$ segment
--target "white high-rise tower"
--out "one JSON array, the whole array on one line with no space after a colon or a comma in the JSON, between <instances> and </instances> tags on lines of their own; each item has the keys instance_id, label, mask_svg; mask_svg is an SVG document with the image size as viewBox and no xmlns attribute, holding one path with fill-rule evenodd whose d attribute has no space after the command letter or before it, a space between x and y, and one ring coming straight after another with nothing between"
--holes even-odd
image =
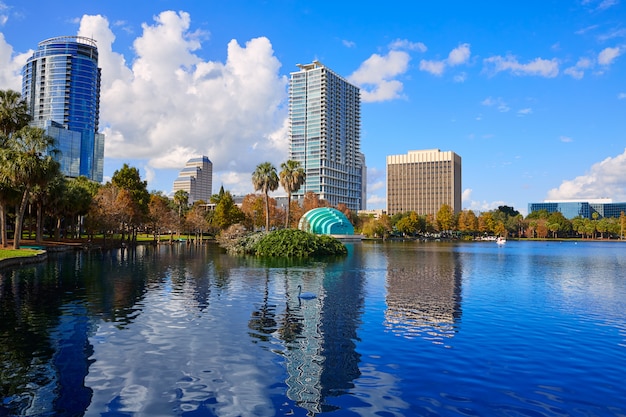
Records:
<instances>
[{"instance_id":1,"label":"white high-rise tower","mask_svg":"<svg viewBox=\"0 0 626 417\"><path fill-rule=\"evenodd\" d=\"M294 198L302 198L306 192L313 192L333 206L343 202L351 210L356 211L364 208L363 181L362 167L364 159L360 149L360 90L316 60L312 64L298 65L300 71L291 73L289 99L290 135L290 158L300 162L306 173L306 183L294 194Z\"/></svg>"}]
</instances>

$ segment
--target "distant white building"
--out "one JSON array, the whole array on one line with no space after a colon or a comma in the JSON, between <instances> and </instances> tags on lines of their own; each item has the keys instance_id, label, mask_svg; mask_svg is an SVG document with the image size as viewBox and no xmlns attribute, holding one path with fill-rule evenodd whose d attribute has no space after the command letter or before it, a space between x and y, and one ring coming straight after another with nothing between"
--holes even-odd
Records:
<instances>
[{"instance_id":1,"label":"distant white building","mask_svg":"<svg viewBox=\"0 0 626 417\"><path fill-rule=\"evenodd\" d=\"M173 185L173 192L180 190L186 191L189 195L189 205L201 200L208 203L212 194L212 162L205 156L189 159L185 166L180 172Z\"/></svg>"}]
</instances>

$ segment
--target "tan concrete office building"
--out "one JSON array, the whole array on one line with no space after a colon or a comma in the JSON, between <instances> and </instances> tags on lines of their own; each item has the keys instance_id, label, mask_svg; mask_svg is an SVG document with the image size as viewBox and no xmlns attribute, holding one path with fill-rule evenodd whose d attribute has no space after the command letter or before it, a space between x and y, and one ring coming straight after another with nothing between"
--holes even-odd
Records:
<instances>
[{"instance_id":1,"label":"tan concrete office building","mask_svg":"<svg viewBox=\"0 0 626 417\"><path fill-rule=\"evenodd\" d=\"M461 157L451 151L442 152L438 149L410 151L405 155L390 155L386 157L387 173L387 211L388 215L413 211L420 215L431 214L435 216L443 204L448 204L456 214L462 210L461 165Z\"/></svg>"}]
</instances>

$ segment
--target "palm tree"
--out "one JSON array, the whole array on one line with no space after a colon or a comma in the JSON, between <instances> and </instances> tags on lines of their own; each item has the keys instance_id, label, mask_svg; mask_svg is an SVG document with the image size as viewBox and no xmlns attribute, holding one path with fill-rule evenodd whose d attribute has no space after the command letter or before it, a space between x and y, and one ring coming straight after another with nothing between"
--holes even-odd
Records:
<instances>
[{"instance_id":1,"label":"palm tree","mask_svg":"<svg viewBox=\"0 0 626 417\"><path fill-rule=\"evenodd\" d=\"M12 159L12 155L8 147L9 143L9 138L17 131L28 124L30 117L27 112L26 102L23 100L18 92L11 90L0 90L0 235L1 233L0 242L4 248L7 244L6 221L6 209L12 202L12 196L16 191L8 179L12 175L9 163Z\"/></svg>"},{"instance_id":2,"label":"palm tree","mask_svg":"<svg viewBox=\"0 0 626 417\"><path fill-rule=\"evenodd\" d=\"M269 198L268 194L270 191L274 191L278 188L279 182L278 176L276 172L276 168L269 162L265 162L258 165L252 175L252 181L255 191L261 190L265 196L266 227L267 232L269 229L270 218L269 213Z\"/></svg>"},{"instance_id":3,"label":"palm tree","mask_svg":"<svg viewBox=\"0 0 626 417\"><path fill-rule=\"evenodd\" d=\"M186 191L181 189L176 191L173 197L174 201L178 207L178 213L179 219L182 218L182 214L183 208L188 206L189 197L189 193Z\"/></svg>"},{"instance_id":4,"label":"palm tree","mask_svg":"<svg viewBox=\"0 0 626 417\"><path fill-rule=\"evenodd\" d=\"M40 244L43 240L43 225L45 210L53 214L62 203L65 197L67 190L67 180L59 169L55 174L49 176L47 184L35 186L31 191L31 204L35 207L36 217L36 233L35 241Z\"/></svg>"},{"instance_id":5,"label":"palm tree","mask_svg":"<svg viewBox=\"0 0 626 417\"><path fill-rule=\"evenodd\" d=\"M285 228L289 228L289 221L291 197L292 193L298 191L305 181L306 174L299 161L292 160L288 160L281 164L280 183L287 193L288 197L286 212Z\"/></svg>"},{"instance_id":6,"label":"palm tree","mask_svg":"<svg viewBox=\"0 0 626 417\"><path fill-rule=\"evenodd\" d=\"M0 182L7 180L15 188L20 190L21 200L16 212L16 216L14 236L14 249L19 249L24 215L28 203L31 190L38 185L45 185L49 179L55 176L60 169L59 165L50 154L57 152L53 147L55 142L53 138L46 135L43 129L27 126L16 132L7 143L7 148L3 149L3 168L1 173Z\"/></svg>"},{"instance_id":7,"label":"palm tree","mask_svg":"<svg viewBox=\"0 0 626 417\"><path fill-rule=\"evenodd\" d=\"M0 90L0 134L8 138L13 133L27 125L30 119L26 102L21 97L20 93L13 90Z\"/></svg>"}]
</instances>

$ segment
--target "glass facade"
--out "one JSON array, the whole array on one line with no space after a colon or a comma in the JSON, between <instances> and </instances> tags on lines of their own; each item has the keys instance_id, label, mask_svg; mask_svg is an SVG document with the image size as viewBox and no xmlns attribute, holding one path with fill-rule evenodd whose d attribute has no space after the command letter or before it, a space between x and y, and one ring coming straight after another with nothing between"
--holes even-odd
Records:
<instances>
[{"instance_id":1,"label":"glass facade","mask_svg":"<svg viewBox=\"0 0 626 417\"><path fill-rule=\"evenodd\" d=\"M360 90L315 60L312 64L299 65L300 71L291 74L289 97L290 137L290 159L299 161L306 173L305 184L293 195L295 199L302 198L306 192L313 192L333 206L343 202L350 210L357 211L365 208L365 196L363 192L363 168L364 158L360 151Z\"/></svg>"},{"instance_id":2,"label":"glass facade","mask_svg":"<svg viewBox=\"0 0 626 417\"><path fill-rule=\"evenodd\" d=\"M545 210L549 213L561 212L566 219L571 219L578 217L592 219L594 214L597 213L598 218L609 217L619 218L622 212L626 213L626 203L598 202L570 201L556 202L558 201L549 201L551 202L533 203L529 203L528 208L528 213Z\"/></svg>"},{"instance_id":3,"label":"glass facade","mask_svg":"<svg viewBox=\"0 0 626 417\"><path fill-rule=\"evenodd\" d=\"M62 171L66 176L75 177L77 173L98 182L102 182L103 176L104 136L98 132L99 126L99 107L101 72L98 66L98 53L94 39L76 36L66 36L48 39L39 43L38 48L29 59L23 69L22 94L28 105L33 125L46 129L48 134L57 140L57 146L62 153L59 159ZM80 135L80 144L77 146L75 133Z\"/></svg>"}]
</instances>

